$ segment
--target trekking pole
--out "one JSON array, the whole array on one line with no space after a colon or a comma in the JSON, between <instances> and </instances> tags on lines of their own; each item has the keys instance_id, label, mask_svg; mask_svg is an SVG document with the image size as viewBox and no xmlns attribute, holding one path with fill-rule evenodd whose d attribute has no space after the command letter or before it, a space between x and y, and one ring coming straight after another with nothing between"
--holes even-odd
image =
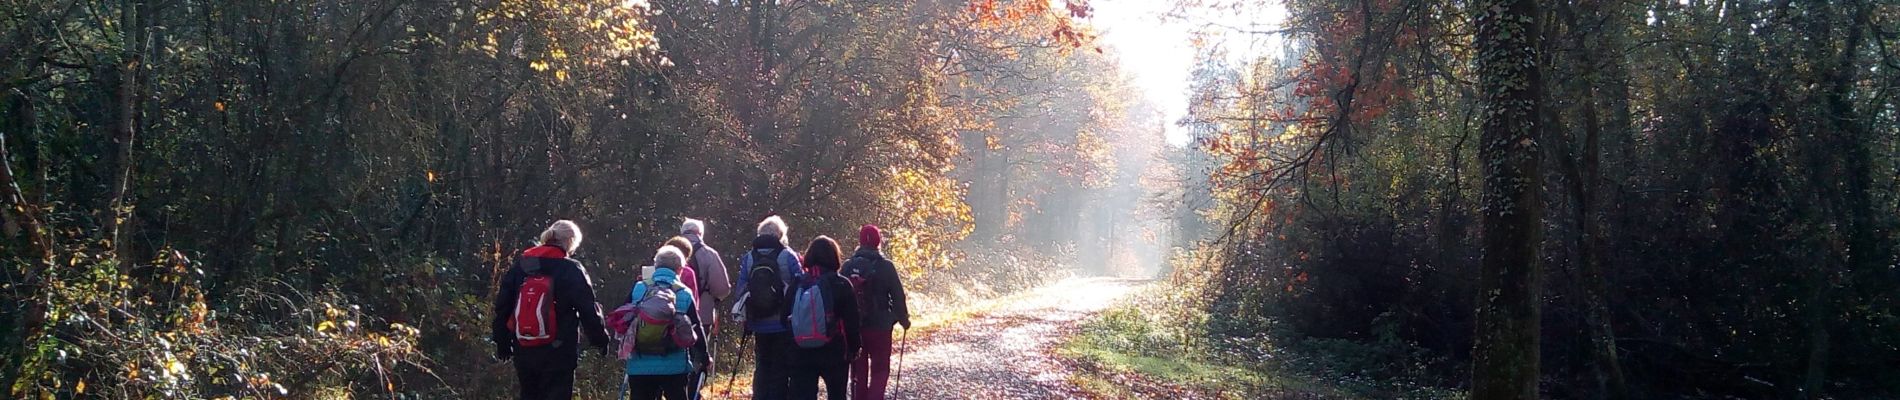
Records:
<instances>
[{"instance_id":1,"label":"trekking pole","mask_svg":"<svg viewBox=\"0 0 1900 400\"><path fill-rule=\"evenodd\" d=\"M901 380L903 369L903 359L906 352L907 354L907 340L908 328L905 328L900 335L899 343L898 361L896 365L896 374L891 391L895 394L901 394ZM895 398L901 396L891 396Z\"/></svg>"},{"instance_id":2,"label":"trekking pole","mask_svg":"<svg viewBox=\"0 0 1900 400\"><path fill-rule=\"evenodd\" d=\"M706 380L708 375L706 371L700 371L697 379L695 379L696 384L695 385L692 394L688 397L693 400L701 400L703 391L706 384Z\"/></svg>"},{"instance_id":3,"label":"trekking pole","mask_svg":"<svg viewBox=\"0 0 1900 400\"><path fill-rule=\"evenodd\" d=\"M619 392L615 399L616 400L622 400L628 397L629 376L624 373L621 373L622 381L619 387Z\"/></svg>"},{"instance_id":4,"label":"trekking pole","mask_svg":"<svg viewBox=\"0 0 1900 400\"><path fill-rule=\"evenodd\" d=\"M713 331L705 329L703 325L697 329L701 332L699 344L704 346L708 355L708 365L698 366L697 377L691 380L692 387L687 399L694 400L702 399L703 390L706 385L707 371L716 369L717 341ZM693 350L688 350L689 365L697 358L693 356Z\"/></svg>"},{"instance_id":5,"label":"trekking pole","mask_svg":"<svg viewBox=\"0 0 1900 400\"><path fill-rule=\"evenodd\" d=\"M694 380L695 385L689 398L693 400L699 400L703 398L703 392L707 383L708 375L716 379L716 371L717 365L716 361L717 337L713 334L717 332L709 332L703 339L708 351L712 353L707 360L713 364L702 369L698 373L698 378ZM707 374L710 370L711 374Z\"/></svg>"},{"instance_id":6,"label":"trekking pole","mask_svg":"<svg viewBox=\"0 0 1900 400\"><path fill-rule=\"evenodd\" d=\"M733 386L736 382L736 378L739 374L740 365L744 364L745 356L745 344L751 335L742 335L735 357L735 364L732 369L729 378L728 384L725 388L723 396L728 399L732 399L732 394Z\"/></svg>"}]
</instances>

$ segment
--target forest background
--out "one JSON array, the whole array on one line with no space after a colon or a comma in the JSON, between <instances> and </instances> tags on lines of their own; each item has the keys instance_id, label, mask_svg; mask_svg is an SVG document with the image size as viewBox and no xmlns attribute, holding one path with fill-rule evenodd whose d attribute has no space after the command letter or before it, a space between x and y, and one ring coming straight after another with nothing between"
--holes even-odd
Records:
<instances>
[{"instance_id":1,"label":"forest background","mask_svg":"<svg viewBox=\"0 0 1900 400\"><path fill-rule=\"evenodd\" d=\"M1506 376L1550 397L1876 398L1900 393L1900 235L1900 4L1890 0L1819 2L1727 0L1522 2L1399 0L1179 0L1168 16L1199 26L1186 115L1175 120L1131 87L1114 48L1095 41L1089 2L961 0L346 1L0 0L0 259L4 259L0 386L13 396L210 397L326 397L346 394L481 398L507 392L508 366L493 362L485 337L487 297L507 260L552 219L580 220L589 237L580 254L606 293L617 293L684 216L709 220L713 245L733 254L767 213L787 216L796 242L877 222L925 301L944 305L1035 285L1067 266L1085 273L1140 273L1163 267L1180 311L1166 314L1163 347L1210 362L1252 368L1295 368L1380 397L1421 388L1471 389L1470 377ZM1535 362L1529 376L1474 365L1476 336L1515 333L1506 353ZM1233 25L1206 15L1267 8L1285 13L1278 25ZM1492 221L1529 231L1489 244ZM1495 69L1501 56L1520 56L1530 72ZM1497 270L1495 249L1528 256ZM1498 108L1512 94L1534 107ZM1517 188L1513 203L1489 187Z\"/></svg>"},{"instance_id":2,"label":"forest background","mask_svg":"<svg viewBox=\"0 0 1900 400\"><path fill-rule=\"evenodd\" d=\"M1058 275L1077 253L1128 258L1139 245L1158 255L1159 239L1121 238L1132 246L1109 246L1110 230L1134 230L1139 178L1162 143L1159 117L1143 110L1107 51L1085 44L1087 5L944 1L237 1L8 1L0 5L0 198L4 198L5 328L0 330L0 387L13 396L206 397L329 397L348 394L488 398L510 392L511 367L494 361L485 336L494 281L511 259L554 219L576 219L587 235L580 253L604 297L627 290L639 268L687 216L708 221L709 243L731 255L743 251L759 218L786 216L797 246L822 233L849 240L861 223L885 227L887 252L902 267L928 308L1031 286ZM581 380L607 382L613 368L599 367Z\"/></svg>"}]
</instances>

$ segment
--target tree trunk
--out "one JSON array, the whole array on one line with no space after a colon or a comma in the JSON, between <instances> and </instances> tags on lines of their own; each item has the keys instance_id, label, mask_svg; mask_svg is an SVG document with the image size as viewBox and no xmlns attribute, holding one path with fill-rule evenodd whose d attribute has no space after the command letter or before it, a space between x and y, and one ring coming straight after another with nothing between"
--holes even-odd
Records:
<instances>
[{"instance_id":1,"label":"tree trunk","mask_svg":"<svg viewBox=\"0 0 1900 400\"><path fill-rule=\"evenodd\" d=\"M1541 185L1539 140L1542 78L1538 61L1539 4L1530 0L1497 0L1478 3L1473 9L1477 30L1475 41L1483 119L1480 151L1484 180L1482 225L1484 254L1480 267L1474 343L1471 398L1475 400L1534 399L1538 397L1540 308L1539 292L1541 225Z\"/></svg>"},{"instance_id":2,"label":"tree trunk","mask_svg":"<svg viewBox=\"0 0 1900 400\"><path fill-rule=\"evenodd\" d=\"M1857 56L1871 17L1871 5L1864 2L1853 2L1854 6L1838 58L1838 63L1826 77L1828 86L1824 99L1831 118L1831 145L1820 148L1830 152L1824 156L1829 165L1828 172L1840 180L1822 195L1839 199L1831 201L1833 218L1843 232L1846 246L1837 249L1844 271L1831 269L1826 262L1818 264L1810 279L1812 291L1808 303L1809 352L1803 386L1803 397L1813 399L1824 397L1831 339L1830 324L1840 318L1834 310L1835 290L1843 276L1851 276L1852 271L1868 271L1880 268L1887 258L1884 245L1873 227L1872 217L1880 211L1874 206L1868 190L1872 185L1872 158L1860 119L1849 97L1858 76ZM1832 30L1831 24L1815 24L1815 30ZM1825 39L1829 36L1824 33L1812 36Z\"/></svg>"},{"instance_id":3,"label":"tree trunk","mask_svg":"<svg viewBox=\"0 0 1900 400\"><path fill-rule=\"evenodd\" d=\"M1563 167L1571 197L1575 201L1574 216L1579 231L1576 238L1578 275L1575 283L1584 307L1583 318L1590 342L1591 369L1595 376L1599 398L1621 400L1629 396L1616 345L1617 336L1611 318L1609 287L1603 265L1608 254L1602 207L1605 198L1601 189L1604 123L1599 106L1607 103L1612 107L1625 102L1604 97L1627 95L1627 91L1605 87L1602 59L1616 56L1608 49L1620 49L1612 35L1572 35L1580 52L1578 63L1582 65L1582 79L1569 81L1581 87L1572 87L1573 92L1584 94L1578 103L1581 107L1582 136L1580 152L1566 152ZM1603 13L1577 8L1578 3L1567 3L1562 14L1564 24L1574 29L1580 27L1580 14L1607 17L1606 29L1616 29L1622 13L1620 5L1612 5ZM1611 124L1627 123L1627 109L1620 115L1613 115ZM1568 149L1574 144L1567 134L1563 146ZM1627 71L1613 71L1622 73L1622 78L1627 79Z\"/></svg>"},{"instance_id":4,"label":"tree trunk","mask_svg":"<svg viewBox=\"0 0 1900 400\"><path fill-rule=\"evenodd\" d=\"M1593 97L1582 101L1584 108L1584 133L1580 172L1572 184L1573 192L1577 202L1576 216L1581 232L1579 259L1585 306L1585 321L1590 333L1592 351L1599 387L1605 399L1625 399L1628 394L1616 346L1616 334L1610 318L1609 287L1602 264L1606 253L1605 234L1598 204L1600 192L1598 183L1601 179L1601 141L1602 127L1596 102Z\"/></svg>"},{"instance_id":5,"label":"tree trunk","mask_svg":"<svg viewBox=\"0 0 1900 400\"><path fill-rule=\"evenodd\" d=\"M122 230L125 220L129 217L130 209L126 196L130 184L133 160L132 153L135 144L138 104L139 71L141 67L144 31L141 27L145 5L143 0L128 0L121 4L121 24L122 46L114 97L117 114L112 139L114 151L107 213L102 237L109 239L108 246L119 263L127 261L124 251Z\"/></svg>"}]
</instances>

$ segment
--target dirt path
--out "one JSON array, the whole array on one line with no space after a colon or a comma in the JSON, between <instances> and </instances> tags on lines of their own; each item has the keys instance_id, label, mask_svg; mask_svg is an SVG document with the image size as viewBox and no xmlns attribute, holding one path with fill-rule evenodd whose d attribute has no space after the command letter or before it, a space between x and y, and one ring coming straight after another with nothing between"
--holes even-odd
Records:
<instances>
[{"instance_id":1,"label":"dirt path","mask_svg":"<svg viewBox=\"0 0 1900 400\"><path fill-rule=\"evenodd\" d=\"M1112 278L1074 278L1022 295L1012 297L1013 301L954 325L941 328L922 338L913 337L904 356L901 386L893 399L1063 399L1087 397L1070 383L1070 371L1052 355L1055 346L1074 331L1082 320L1104 310L1129 295L1143 281Z\"/></svg>"}]
</instances>

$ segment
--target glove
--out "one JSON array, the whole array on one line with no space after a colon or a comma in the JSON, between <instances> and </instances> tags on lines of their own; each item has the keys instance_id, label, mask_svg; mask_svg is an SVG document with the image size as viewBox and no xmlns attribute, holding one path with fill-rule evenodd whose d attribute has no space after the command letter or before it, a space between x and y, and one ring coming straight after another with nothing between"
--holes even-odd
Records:
<instances>
[{"instance_id":1,"label":"glove","mask_svg":"<svg viewBox=\"0 0 1900 400\"><path fill-rule=\"evenodd\" d=\"M505 362L511 360L513 354L511 345L507 343L497 343L495 356L499 360Z\"/></svg>"},{"instance_id":2,"label":"glove","mask_svg":"<svg viewBox=\"0 0 1900 400\"><path fill-rule=\"evenodd\" d=\"M910 329L912 324L908 318L898 321L898 324L902 326L904 330Z\"/></svg>"}]
</instances>

